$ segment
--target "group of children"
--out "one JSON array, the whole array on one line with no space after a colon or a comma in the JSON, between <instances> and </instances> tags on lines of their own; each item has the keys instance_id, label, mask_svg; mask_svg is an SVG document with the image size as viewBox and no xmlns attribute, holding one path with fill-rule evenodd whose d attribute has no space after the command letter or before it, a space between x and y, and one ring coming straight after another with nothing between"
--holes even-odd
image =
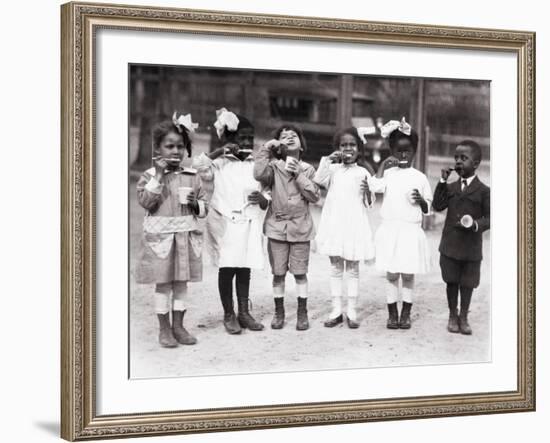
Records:
<instances>
[{"instance_id":1,"label":"group of children","mask_svg":"<svg viewBox=\"0 0 550 443\"><path fill-rule=\"evenodd\" d=\"M442 169L440 180L433 195L426 176L412 166L418 143L418 135L405 120L388 122L382 129L382 136L388 138L392 155L382 163L375 175L364 161L365 138L353 127L341 130L334 137L334 153L321 159L318 170L301 159L308 146L300 128L290 125L279 127L271 141L254 150L254 127L247 118L223 108L217 111L215 125L222 147L192 158L192 168L181 167L185 152L191 157L191 134L196 126L188 114L159 124L153 129L154 165L141 176L137 186L139 204L145 209L142 250L136 270L136 282L155 284L154 305L159 321L159 342L162 347L195 344L197 340L183 326L188 281L199 282L202 277L202 253L204 248L218 269L218 289L224 313L223 324L229 334L239 334L243 328L258 332L265 327L250 314L249 290L251 270L264 267L263 241L266 236L268 256L273 276L272 288L275 309L270 328L281 329L285 323L285 277L289 271L295 278L297 301L296 330L308 330L308 268L311 242L315 239L318 253L328 256L330 264L330 291L332 308L324 326L330 328L346 321L349 328L359 328L356 310L359 287L359 262L375 262L378 269L386 272L388 318L386 326L390 329L409 329L415 277L430 270L430 253L421 220L432 208L438 211L448 209L439 250L442 277L446 284L449 313L448 332L472 334L467 317L473 289L479 286L482 234L490 226L490 190L474 174L481 160L481 149L475 141L465 140L456 147L454 168ZM369 221L369 213L377 194L384 194L381 210L382 222L373 237ZM327 190L317 231L309 207L322 199L321 189ZM460 176L460 181L446 184L452 169ZM347 275L345 315L343 307L343 274ZM236 288L237 315L234 308L233 280ZM198 220L204 217L206 221L204 232ZM214 189L209 199L204 188ZM401 299L402 307L399 314L398 303Z\"/></svg>"}]
</instances>

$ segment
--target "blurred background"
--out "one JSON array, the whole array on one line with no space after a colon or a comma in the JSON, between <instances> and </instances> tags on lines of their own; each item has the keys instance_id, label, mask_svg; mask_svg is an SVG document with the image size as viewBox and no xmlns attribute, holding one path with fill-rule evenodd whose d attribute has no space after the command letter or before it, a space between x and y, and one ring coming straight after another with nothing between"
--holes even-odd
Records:
<instances>
[{"instance_id":1,"label":"blurred background","mask_svg":"<svg viewBox=\"0 0 550 443\"><path fill-rule=\"evenodd\" d=\"M488 161L490 157L490 82L483 81L371 76L342 74L195 68L145 65L130 65L130 168L141 171L151 165L151 128L159 121L170 118L175 110L183 114L191 113L194 121L201 124L194 139L195 153L218 147L219 143L213 127L216 109L223 107L248 117L256 127L256 145L270 139L273 131L282 124L298 124L304 131L309 150L303 159L317 166L321 156L332 152L332 137L337 130L352 125L370 128L366 152L367 160L375 169L389 154L387 143L380 135L380 127L389 120L405 117L419 133L420 141L414 167L430 175L432 165L437 176L441 165L445 165L450 161L457 143L467 138L477 141L482 147L485 168L480 169L480 175L488 181Z\"/></svg>"}]
</instances>

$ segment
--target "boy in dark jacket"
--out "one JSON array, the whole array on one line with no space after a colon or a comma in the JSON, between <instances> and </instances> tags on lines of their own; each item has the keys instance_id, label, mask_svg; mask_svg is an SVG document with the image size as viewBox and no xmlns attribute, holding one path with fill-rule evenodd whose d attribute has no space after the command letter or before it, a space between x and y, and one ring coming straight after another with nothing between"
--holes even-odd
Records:
<instances>
[{"instance_id":1,"label":"boy in dark jacket","mask_svg":"<svg viewBox=\"0 0 550 443\"><path fill-rule=\"evenodd\" d=\"M433 208L437 211L448 209L439 248L442 277L447 285L447 297L450 314L447 328L449 332L469 335L473 332L468 322L468 313L473 291L479 285L482 254L482 233L490 228L490 188L481 182L475 173L481 161L481 148L475 141L465 140L458 145L455 151L455 170L461 179L447 185L447 180L452 170L450 168L441 170L441 179L434 192ZM457 310L459 290L460 292L460 315Z\"/></svg>"}]
</instances>

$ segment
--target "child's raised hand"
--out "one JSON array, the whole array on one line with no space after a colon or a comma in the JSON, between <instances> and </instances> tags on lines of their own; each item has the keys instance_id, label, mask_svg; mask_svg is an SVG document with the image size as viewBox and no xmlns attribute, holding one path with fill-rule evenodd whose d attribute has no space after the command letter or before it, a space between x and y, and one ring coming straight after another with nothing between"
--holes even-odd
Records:
<instances>
[{"instance_id":1,"label":"child's raised hand","mask_svg":"<svg viewBox=\"0 0 550 443\"><path fill-rule=\"evenodd\" d=\"M388 156L383 162L381 166L384 169L393 168L391 167L396 167L399 165L399 161L396 157L392 156Z\"/></svg>"},{"instance_id":2,"label":"child's raised hand","mask_svg":"<svg viewBox=\"0 0 550 443\"><path fill-rule=\"evenodd\" d=\"M162 178L165 174L165 170L168 168L168 164L165 158L163 157L155 157L154 160L154 165L156 174L154 175L158 178Z\"/></svg>"},{"instance_id":3,"label":"child's raised hand","mask_svg":"<svg viewBox=\"0 0 550 443\"><path fill-rule=\"evenodd\" d=\"M240 149L238 145L234 143L227 143L222 147L224 154L231 154L236 155L239 153L239 149Z\"/></svg>"},{"instance_id":4,"label":"child's raised hand","mask_svg":"<svg viewBox=\"0 0 550 443\"><path fill-rule=\"evenodd\" d=\"M264 145L270 150L272 156L275 158L280 159L286 158L286 145L276 139L273 139L269 141Z\"/></svg>"},{"instance_id":5,"label":"child's raised hand","mask_svg":"<svg viewBox=\"0 0 550 443\"><path fill-rule=\"evenodd\" d=\"M278 140L276 139L272 139L268 141L267 141L264 146L271 151L272 154L275 154L276 150L277 152L282 143Z\"/></svg>"},{"instance_id":6,"label":"child's raised hand","mask_svg":"<svg viewBox=\"0 0 550 443\"><path fill-rule=\"evenodd\" d=\"M452 168L443 168L445 169L441 169L441 179L445 181L449 178L450 175L453 170Z\"/></svg>"},{"instance_id":7,"label":"child's raised hand","mask_svg":"<svg viewBox=\"0 0 550 443\"><path fill-rule=\"evenodd\" d=\"M342 157L342 152L340 151L335 151L328 156L329 160L333 163L337 163L341 161Z\"/></svg>"}]
</instances>

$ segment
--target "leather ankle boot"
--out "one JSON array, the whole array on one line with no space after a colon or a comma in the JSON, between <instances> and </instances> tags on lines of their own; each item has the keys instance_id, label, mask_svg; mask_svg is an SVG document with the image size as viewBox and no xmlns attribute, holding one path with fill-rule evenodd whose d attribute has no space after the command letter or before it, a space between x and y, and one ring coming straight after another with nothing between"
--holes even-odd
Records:
<instances>
[{"instance_id":1,"label":"leather ankle boot","mask_svg":"<svg viewBox=\"0 0 550 443\"><path fill-rule=\"evenodd\" d=\"M389 316L387 322L387 328L390 329L398 329L399 327L397 302L393 302L395 303L387 304L388 312Z\"/></svg>"},{"instance_id":2,"label":"leather ankle boot","mask_svg":"<svg viewBox=\"0 0 550 443\"><path fill-rule=\"evenodd\" d=\"M410 315L412 304L413 303L403 302L402 308L401 315L399 319L399 328L402 329L410 329L411 327Z\"/></svg>"},{"instance_id":3,"label":"leather ankle boot","mask_svg":"<svg viewBox=\"0 0 550 443\"><path fill-rule=\"evenodd\" d=\"M169 348L173 348L178 346L178 343L174 337L172 329L170 323L169 313L164 314L157 314L158 319L159 323L159 343L162 347Z\"/></svg>"},{"instance_id":4,"label":"leather ankle boot","mask_svg":"<svg viewBox=\"0 0 550 443\"><path fill-rule=\"evenodd\" d=\"M460 333L464 335L470 335L472 334L472 330L468 322L468 313L466 310L465 312L461 311L458 324L459 324Z\"/></svg>"},{"instance_id":5,"label":"leather ankle boot","mask_svg":"<svg viewBox=\"0 0 550 443\"><path fill-rule=\"evenodd\" d=\"M241 328L234 312L232 311L228 311L230 312L225 312L224 315L223 323L226 330L229 334L240 334L241 332Z\"/></svg>"},{"instance_id":6,"label":"leather ankle boot","mask_svg":"<svg viewBox=\"0 0 550 443\"><path fill-rule=\"evenodd\" d=\"M181 311L176 310L172 312L173 324L172 328L174 337L178 343L185 345L193 345L197 343L197 339L187 331L183 325L183 318L186 311L185 310Z\"/></svg>"},{"instance_id":7,"label":"leather ankle boot","mask_svg":"<svg viewBox=\"0 0 550 443\"><path fill-rule=\"evenodd\" d=\"M259 331L264 329L264 326L253 318L249 312L248 305L249 301L248 297L240 296L238 299L238 315L237 319L241 328L247 328L253 331Z\"/></svg>"},{"instance_id":8,"label":"leather ankle boot","mask_svg":"<svg viewBox=\"0 0 550 443\"><path fill-rule=\"evenodd\" d=\"M450 310L448 324L447 328L448 332L453 333L460 333L459 324L457 309L452 309L454 310Z\"/></svg>"},{"instance_id":9,"label":"leather ankle boot","mask_svg":"<svg viewBox=\"0 0 550 443\"><path fill-rule=\"evenodd\" d=\"M307 298L298 297L297 319L296 328L298 330L307 330L309 327L309 323L307 313Z\"/></svg>"},{"instance_id":10,"label":"leather ankle boot","mask_svg":"<svg viewBox=\"0 0 550 443\"><path fill-rule=\"evenodd\" d=\"M272 322L271 323L271 329L282 329L284 325L285 314L284 305L284 297L275 297L274 300L275 306L275 310Z\"/></svg>"}]
</instances>

